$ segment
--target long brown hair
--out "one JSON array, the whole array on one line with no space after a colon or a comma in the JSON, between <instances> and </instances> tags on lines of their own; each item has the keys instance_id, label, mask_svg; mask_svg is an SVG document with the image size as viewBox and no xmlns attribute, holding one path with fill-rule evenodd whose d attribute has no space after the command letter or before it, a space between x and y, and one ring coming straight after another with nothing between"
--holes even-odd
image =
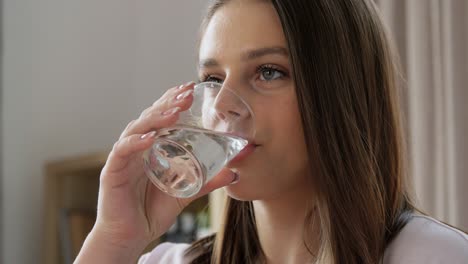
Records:
<instances>
[{"instance_id":1,"label":"long brown hair","mask_svg":"<svg viewBox=\"0 0 468 264\"><path fill-rule=\"evenodd\" d=\"M280 18L288 46L297 96L308 153L310 166L314 168L314 181L317 185L315 216L319 218L320 234L320 250L314 254L319 263L378 263L382 258L385 248L410 218L414 208L409 197L405 180L406 176L405 151L399 110L397 61L372 0L271 0ZM252 202L235 200L227 197L223 224L217 233L194 243L186 253L192 257L192 263L256 263L264 261L264 256L258 239ZM212 3L202 26L202 32L216 11L230 0L217 0ZM311 216L305 219L306 227L311 225ZM305 233L305 238L313 235Z\"/></svg>"}]
</instances>

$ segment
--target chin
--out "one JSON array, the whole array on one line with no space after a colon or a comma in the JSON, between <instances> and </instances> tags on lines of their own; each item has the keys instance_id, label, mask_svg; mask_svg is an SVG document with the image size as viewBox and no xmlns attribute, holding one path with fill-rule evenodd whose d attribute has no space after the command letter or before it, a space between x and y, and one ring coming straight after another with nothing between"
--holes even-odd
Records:
<instances>
[{"instance_id":1,"label":"chin","mask_svg":"<svg viewBox=\"0 0 468 264\"><path fill-rule=\"evenodd\" d=\"M258 188L252 188L252 185L248 186L244 186L243 185L242 180L238 182L238 183L224 187L225 190L227 195L231 198L240 201L248 201L261 200L263 195L259 192ZM245 182L244 181L244 185L247 183Z\"/></svg>"}]
</instances>

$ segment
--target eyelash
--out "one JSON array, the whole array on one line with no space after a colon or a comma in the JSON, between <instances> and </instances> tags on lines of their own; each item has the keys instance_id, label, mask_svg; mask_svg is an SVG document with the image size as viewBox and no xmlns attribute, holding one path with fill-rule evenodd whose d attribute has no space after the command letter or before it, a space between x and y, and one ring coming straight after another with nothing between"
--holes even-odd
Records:
<instances>
[{"instance_id":1,"label":"eyelash","mask_svg":"<svg viewBox=\"0 0 468 264\"><path fill-rule=\"evenodd\" d=\"M269 64L265 64L267 65L259 65L261 66L257 67L256 72L257 74L261 74L264 71L274 71L279 72L282 76L276 79L276 80L279 79L280 80L287 76L287 73L277 67L277 66ZM220 83L221 83L224 81L220 78L214 77L213 75L207 74L203 74L199 81L202 82L212 81ZM275 81L273 80L269 80L271 81L266 80L264 81L268 82Z\"/></svg>"},{"instance_id":2,"label":"eyelash","mask_svg":"<svg viewBox=\"0 0 468 264\"><path fill-rule=\"evenodd\" d=\"M279 77L276 79L275 80L280 80L286 77L286 73L277 67L278 66L268 64L266 65L262 65L258 67L256 72L259 74L260 74L265 71L273 71L277 72L281 74L281 77ZM270 81L264 80L268 82ZM272 81L274 81L273 80L269 80Z\"/></svg>"},{"instance_id":3,"label":"eyelash","mask_svg":"<svg viewBox=\"0 0 468 264\"><path fill-rule=\"evenodd\" d=\"M199 81L200 83L203 82L213 82L222 83L222 80L219 78L214 77L211 75L207 74L203 74Z\"/></svg>"}]
</instances>

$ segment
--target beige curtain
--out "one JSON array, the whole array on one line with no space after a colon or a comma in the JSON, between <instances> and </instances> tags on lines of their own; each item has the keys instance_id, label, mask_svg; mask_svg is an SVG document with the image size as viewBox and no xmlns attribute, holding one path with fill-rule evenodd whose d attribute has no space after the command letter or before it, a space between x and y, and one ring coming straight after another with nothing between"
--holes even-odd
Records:
<instances>
[{"instance_id":1,"label":"beige curtain","mask_svg":"<svg viewBox=\"0 0 468 264\"><path fill-rule=\"evenodd\" d=\"M411 166L411 175L419 206L426 212L452 225L468 230L468 61L468 0L376 0L385 21L399 51L406 81L403 96L403 103L408 139L408 148Z\"/></svg>"}]
</instances>

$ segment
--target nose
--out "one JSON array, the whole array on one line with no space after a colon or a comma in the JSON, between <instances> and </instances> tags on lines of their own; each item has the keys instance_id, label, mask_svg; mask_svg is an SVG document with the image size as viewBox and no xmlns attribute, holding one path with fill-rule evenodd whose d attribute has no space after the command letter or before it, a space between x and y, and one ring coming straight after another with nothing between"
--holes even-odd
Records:
<instances>
[{"instance_id":1,"label":"nose","mask_svg":"<svg viewBox=\"0 0 468 264\"><path fill-rule=\"evenodd\" d=\"M231 122L240 120L248 118L250 115L250 108L243 98L239 96L236 92L226 87L222 87L219 91L214 103L214 108L216 112L217 117L225 122Z\"/></svg>"}]
</instances>

